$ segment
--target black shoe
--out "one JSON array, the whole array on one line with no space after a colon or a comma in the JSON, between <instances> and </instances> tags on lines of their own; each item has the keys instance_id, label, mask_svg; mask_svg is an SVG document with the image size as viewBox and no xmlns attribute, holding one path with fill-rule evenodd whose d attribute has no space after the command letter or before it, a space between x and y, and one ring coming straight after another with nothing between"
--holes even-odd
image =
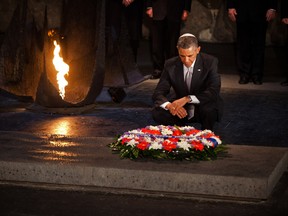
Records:
<instances>
[{"instance_id":1,"label":"black shoe","mask_svg":"<svg viewBox=\"0 0 288 216\"><path fill-rule=\"evenodd\" d=\"M288 80L287 80L283 82L281 82L281 86L288 86Z\"/></svg>"},{"instance_id":2,"label":"black shoe","mask_svg":"<svg viewBox=\"0 0 288 216\"><path fill-rule=\"evenodd\" d=\"M162 74L152 74L150 78L151 79L159 79L161 75Z\"/></svg>"},{"instance_id":3,"label":"black shoe","mask_svg":"<svg viewBox=\"0 0 288 216\"><path fill-rule=\"evenodd\" d=\"M259 79L253 79L253 83L256 85L262 85L262 81Z\"/></svg>"},{"instance_id":4,"label":"black shoe","mask_svg":"<svg viewBox=\"0 0 288 216\"><path fill-rule=\"evenodd\" d=\"M159 79L161 76L161 71L159 70L155 70L151 76L150 79Z\"/></svg>"},{"instance_id":5,"label":"black shoe","mask_svg":"<svg viewBox=\"0 0 288 216\"><path fill-rule=\"evenodd\" d=\"M241 76L239 82L239 84L248 84L249 82L249 78L245 76Z\"/></svg>"}]
</instances>

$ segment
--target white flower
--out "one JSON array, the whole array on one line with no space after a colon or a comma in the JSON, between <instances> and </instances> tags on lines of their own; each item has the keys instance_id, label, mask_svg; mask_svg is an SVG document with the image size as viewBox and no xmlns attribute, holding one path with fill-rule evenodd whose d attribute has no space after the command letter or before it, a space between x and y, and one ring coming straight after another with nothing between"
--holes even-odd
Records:
<instances>
[{"instance_id":1,"label":"white flower","mask_svg":"<svg viewBox=\"0 0 288 216\"><path fill-rule=\"evenodd\" d=\"M142 134L144 133L140 130L136 129L129 131L129 133L134 134Z\"/></svg>"},{"instance_id":2,"label":"white flower","mask_svg":"<svg viewBox=\"0 0 288 216\"><path fill-rule=\"evenodd\" d=\"M212 142L207 140L208 139L202 139L201 141L203 144L204 145L208 147L213 147L213 143Z\"/></svg>"},{"instance_id":3,"label":"white flower","mask_svg":"<svg viewBox=\"0 0 288 216\"><path fill-rule=\"evenodd\" d=\"M195 129L194 127L188 126L183 126L178 128L183 131L187 131Z\"/></svg>"},{"instance_id":4,"label":"white flower","mask_svg":"<svg viewBox=\"0 0 288 216\"><path fill-rule=\"evenodd\" d=\"M152 149L157 150L158 149L162 149L162 145L154 141L155 142L152 142L149 148L149 150Z\"/></svg>"},{"instance_id":5,"label":"white flower","mask_svg":"<svg viewBox=\"0 0 288 216\"><path fill-rule=\"evenodd\" d=\"M138 144L139 143L134 140L136 139L134 139L130 140L128 143L127 141L127 146L135 147L137 143Z\"/></svg>"},{"instance_id":6,"label":"white flower","mask_svg":"<svg viewBox=\"0 0 288 216\"><path fill-rule=\"evenodd\" d=\"M149 129L154 130L159 130L159 127L157 126L148 126Z\"/></svg>"},{"instance_id":7,"label":"white flower","mask_svg":"<svg viewBox=\"0 0 288 216\"><path fill-rule=\"evenodd\" d=\"M153 141L151 141L151 145L150 145L149 149L155 149L153 150L162 149L162 144L161 143L165 140L163 139L156 139Z\"/></svg>"},{"instance_id":8,"label":"white flower","mask_svg":"<svg viewBox=\"0 0 288 216\"><path fill-rule=\"evenodd\" d=\"M173 131L166 127L162 129L162 134L165 135L172 135L173 133Z\"/></svg>"},{"instance_id":9,"label":"white flower","mask_svg":"<svg viewBox=\"0 0 288 216\"><path fill-rule=\"evenodd\" d=\"M183 140L179 140L181 141L177 143L179 144L177 144L179 147L184 149L185 151L189 151L189 148L191 148L191 145L187 142Z\"/></svg>"},{"instance_id":10,"label":"white flower","mask_svg":"<svg viewBox=\"0 0 288 216\"><path fill-rule=\"evenodd\" d=\"M153 142L151 138L152 137L145 137L145 141L149 143Z\"/></svg>"}]
</instances>

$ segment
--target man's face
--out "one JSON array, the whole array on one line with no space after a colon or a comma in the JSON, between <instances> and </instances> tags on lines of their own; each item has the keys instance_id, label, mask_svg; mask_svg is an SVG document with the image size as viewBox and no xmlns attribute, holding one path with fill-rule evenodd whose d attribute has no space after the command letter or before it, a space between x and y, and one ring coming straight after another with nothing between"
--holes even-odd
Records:
<instances>
[{"instance_id":1,"label":"man's face","mask_svg":"<svg viewBox=\"0 0 288 216\"><path fill-rule=\"evenodd\" d=\"M179 48L178 49L178 53L180 58L182 62L186 67L190 67L195 60L197 56L200 51L200 46L196 48L195 47L191 47L187 49Z\"/></svg>"}]
</instances>

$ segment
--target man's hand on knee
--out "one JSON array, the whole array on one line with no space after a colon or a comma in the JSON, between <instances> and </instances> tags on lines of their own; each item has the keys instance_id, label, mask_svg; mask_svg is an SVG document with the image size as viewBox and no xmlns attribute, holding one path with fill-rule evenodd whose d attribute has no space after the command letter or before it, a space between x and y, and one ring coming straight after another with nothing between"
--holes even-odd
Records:
<instances>
[{"instance_id":1,"label":"man's hand on knee","mask_svg":"<svg viewBox=\"0 0 288 216\"><path fill-rule=\"evenodd\" d=\"M186 97L182 97L182 98L176 100L171 103L175 105L173 106L176 106L176 108L179 107L183 107L188 103L190 102L190 98Z\"/></svg>"},{"instance_id":2,"label":"man's hand on knee","mask_svg":"<svg viewBox=\"0 0 288 216\"><path fill-rule=\"evenodd\" d=\"M166 107L173 116L177 115L181 119L186 117L187 116L187 112L183 106L187 103L184 103L183 105L183 100L182 102L180 98L179 100L177 100L167 105L167 107Z\"/></svg>"}]
</instances>

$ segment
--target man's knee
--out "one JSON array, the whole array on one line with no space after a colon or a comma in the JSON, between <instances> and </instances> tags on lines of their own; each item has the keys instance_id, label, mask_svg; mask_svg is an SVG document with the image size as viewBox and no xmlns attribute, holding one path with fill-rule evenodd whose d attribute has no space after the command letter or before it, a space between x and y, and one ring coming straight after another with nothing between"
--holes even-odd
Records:
<instances>
[{"instance_id":1,"label":"man's knee","mask_svg":"<svg viewBox=\"0 0 288 216\"><path fill-rule=\"evenodd\" d=\"M157 122L159 124L163 124L164 120L166 119L164 111L165 112L167 111L159 107L156 107L152 109L152 116L155 122Z\"/></svg>"}]
</instances>

